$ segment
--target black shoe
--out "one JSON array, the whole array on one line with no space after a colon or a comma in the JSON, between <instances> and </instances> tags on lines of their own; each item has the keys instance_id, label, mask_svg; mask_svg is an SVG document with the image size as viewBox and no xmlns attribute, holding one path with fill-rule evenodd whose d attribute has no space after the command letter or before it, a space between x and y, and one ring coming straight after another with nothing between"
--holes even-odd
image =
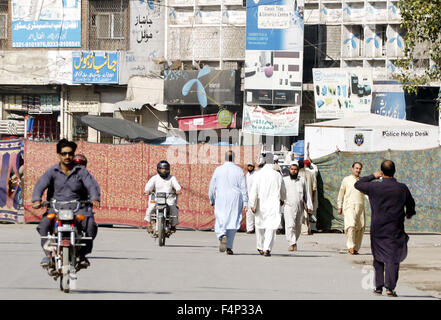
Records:
<instances>
[{"instance_id":1,"label":"black shoe","mask_svg":"<svg viewBox=\"0 0 441 320\"><path fill-rule=\"evenodd\" d=\"M233 253L232 249L227 248L226 250L226 254L229 255L233 255Z\"/></svg>"},{"instance_id":2,"label":"black shoe","mask_svg":"<svg viewBox=\"0 0 441 320\"><path fill-rule=\"evenodd\" d=\"M375 294L381 295L382 293L383 289L382 287L378 287L374 289L373 292Z\"/></svg>"},{"instance_id":3,"label":"black shoe","mask_svg":"<svg viewBox=\"0 0 441 320\"><path fill-rule=\"evenodd\" d=\"M271 255L270 251L268 250L264 252L264 256L266 257L270 257Z\"/></svg>"},{"instance_id":4,"label":"black shoe","mask_svg":"<svg viewBox=\"0 0 441 320\"><path fill-rule=\"evenodd\" d=\"M255 232L254 228L253 230L245 232L247 233L245 234L254 234Z\"/></svg>"},{"instance_id":5,"label":"black shoe","mask_svg":"<svg viewBox=\"0 0 441 320\"><path fill-rule=\"evenodd\" d=\"M85 257L80 257L80 259L79 264L80 268L86 268L90 266L90 264L89 260Z\"/></svg>"}]
</instances>

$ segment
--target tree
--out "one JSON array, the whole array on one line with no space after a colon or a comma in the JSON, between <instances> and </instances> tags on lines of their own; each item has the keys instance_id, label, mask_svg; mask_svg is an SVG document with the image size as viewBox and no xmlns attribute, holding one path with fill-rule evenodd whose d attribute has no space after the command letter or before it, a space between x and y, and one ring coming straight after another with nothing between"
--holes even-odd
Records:
<instances>
[{"instance_id":1,"label":"tree","mask_svg":"<svg viewBox=\"0 0 441 320\"><path fill-rule=\"evenodd\" d=\"M405 90L411 93L416 93L419 86L441 81L441 0L399 0L398 7L400 9L402 20L401 26L407 31L404 37L404 57L397 60L396 66L402 69L399 78ZM415 66L417 62L428 58L431 60L431 65L424 68L424 73L420 74L415 74Z\"/></svg>"}]
</instances>

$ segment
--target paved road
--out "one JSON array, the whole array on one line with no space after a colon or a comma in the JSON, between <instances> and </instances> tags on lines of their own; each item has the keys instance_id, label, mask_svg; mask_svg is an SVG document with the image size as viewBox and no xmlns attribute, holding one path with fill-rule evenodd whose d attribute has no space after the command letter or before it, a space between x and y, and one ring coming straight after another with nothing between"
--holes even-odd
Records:
<instances>
[{"instance_id":1,"label":"paved road","mask_svg":"<svg viewBox=\"0 0 441 320\"><path fill-rule=\"evenodd\" d=\"M205 300L220 299L263 300L282 299L393 299L385 296L374 296L370 291L372 271L370 267L353 265L349 262L346 255L332 248L331 244L340 243L344 246L344 236L340 234L318 234L302 237L297 253L288 253L286 240L283 235L277 236L272 258L258 255L255 246L255 235L237 233L233 257L218 252L218 243L213 232L193 231L179 231L167 242L165 247L160 247L143 229L127 228L108 228L100 227L94 250L90 258L92 266L78 274L77 289L70 294L65 294L58 290L58 283L51 279L39 265L42 255L39 245L39 238L35 230L36 225L10 225L0 224L0 299L170 299L187 300L200 299ZM397 289L400 299L433 299L429 294L399 282ZM370 253L364 249L365 256Z\"/></svg>"}]
</instances>

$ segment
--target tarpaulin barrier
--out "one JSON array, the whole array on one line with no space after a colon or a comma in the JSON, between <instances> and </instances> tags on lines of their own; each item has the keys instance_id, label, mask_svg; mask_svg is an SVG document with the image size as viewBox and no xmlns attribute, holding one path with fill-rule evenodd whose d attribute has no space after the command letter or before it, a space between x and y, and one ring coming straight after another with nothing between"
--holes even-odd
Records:
<instances>
[{"instance_id":1,"label":"tarpaulin barrier","mask_svg":"<svg viewBox=\"0 0 441 320\"><path fill-rule=\"evenodd\" d=\"M317 230L344 230L343 215L337 215L337 197L343 178L351 174L352 163L358 161L363 164L361 176L369 175L380 169L381 162L385 159L391 160L395 163L396 169L395 177L398 181L407 185L416 203L416 215L410 220L405 220L406 231L425 232L441 232L441 147L429 149L413 151L390 151L362 153L338 152L313 160L319 168L318 185L318 193L319 205L317 213ZM366 213L366 226L369 230L370 222L370 207L367 199L365 203Z\"/></svg>"},{"instance_id":2,"label":"tarpaulin barrier","mask_svg":"<svg viewBox=\"0 0 441 320\"><path fill-rule=\"evenodd\" d=\"M101 208L96 210L96 221L100 224L117 224L137 226L145 225L144 217L149 197L143 196L144 187L149 178L156 174L156 166L159 161L166 159L171 163L171 174L176 176L180 184L183 188L183 192L178 199L180 227L196 229L212 229L214 225L214 211L209 202L208 191L212 174L217 166L224 162L224 155L227 150L232 149L236 155L235 163L241 166L251 160L257 161L261 146L214 146L206 144L175 146L160 146L141 143L137 144L124 144L118 145L90 143L82 141L78 143L77 153L84 154L88 160L87 168L99 183L101 190ZM25 174L26 178L24 190L25 222L39 221L44 211L32 209L31 197L36 182L47 169L59 162L56 152L56 143L25 141ZM243 215L242 228L245 224L245 215Z\"/></svg>"}]
</instances>

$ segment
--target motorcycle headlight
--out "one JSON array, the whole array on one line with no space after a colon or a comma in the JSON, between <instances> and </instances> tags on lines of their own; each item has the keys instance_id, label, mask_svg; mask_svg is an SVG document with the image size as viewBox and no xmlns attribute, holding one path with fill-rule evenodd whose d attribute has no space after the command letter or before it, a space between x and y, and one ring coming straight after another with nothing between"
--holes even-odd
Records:
<instances>
[{"instance_id":1,"label":"motorcycle headlight","mask_svg":"<svg viewBox=\"0 0 441 320\"><path fill-rule=\"evenodd\" d=\"M156 193L155 198L156 204L161 205L165 205L166 203L166 193Z\"/></svg>"},{"instance_id":2,"label":"motorcycle headlight","mask_svg":"<svg viewBox=\"0 0 441 320\"><path fill-rule=\"evenodd\" d=\"M58 214L59 218L59 220L72 220L74 219L74 215L72 210L60 210Z\"/></svg>"}]
</instances>

